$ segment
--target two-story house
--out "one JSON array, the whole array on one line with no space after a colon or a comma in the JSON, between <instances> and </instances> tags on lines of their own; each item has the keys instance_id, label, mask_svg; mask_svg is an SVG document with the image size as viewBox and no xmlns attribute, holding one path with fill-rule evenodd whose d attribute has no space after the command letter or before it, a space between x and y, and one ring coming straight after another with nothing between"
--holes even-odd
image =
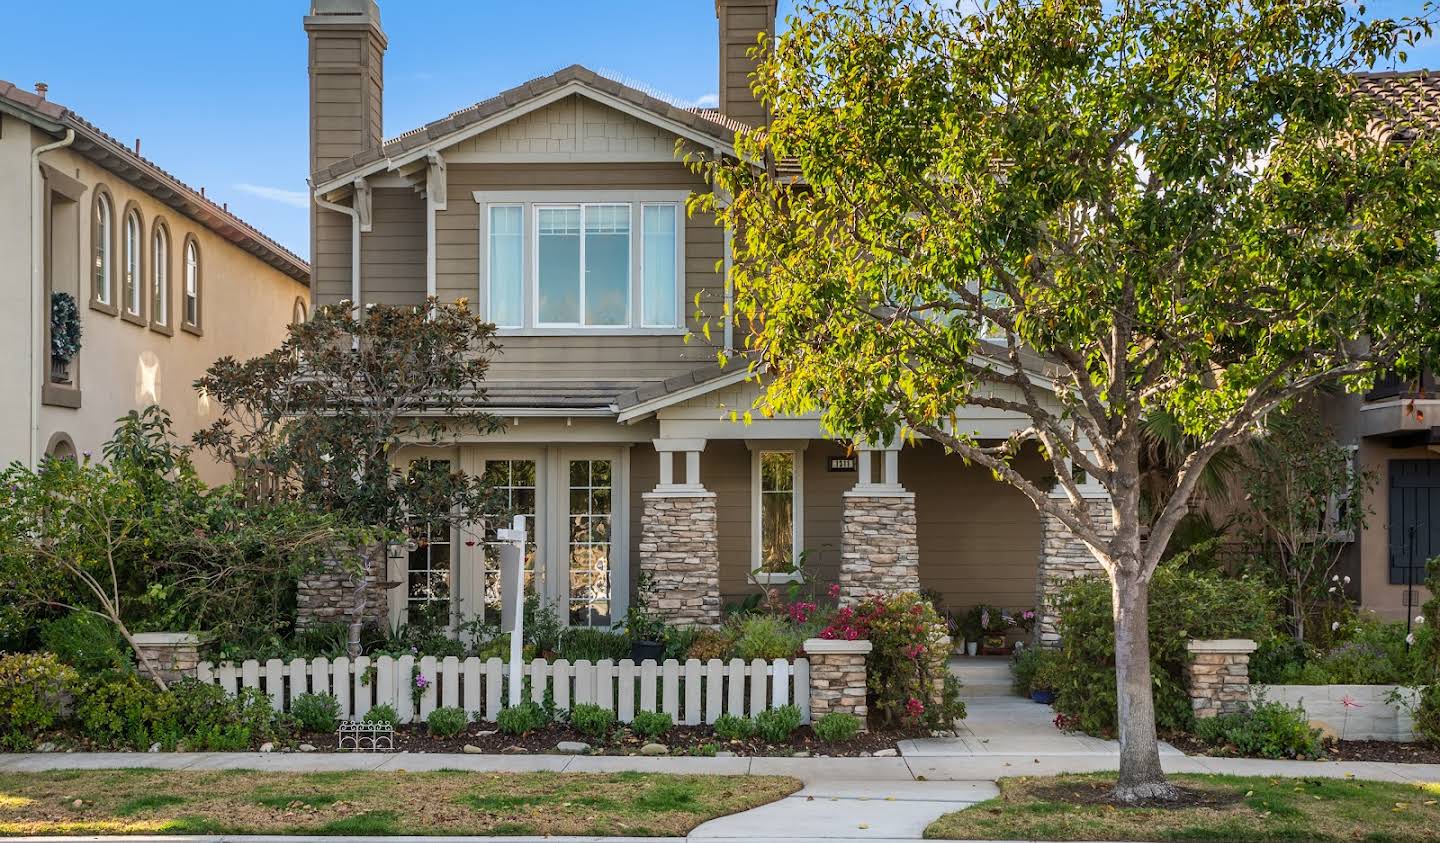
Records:
<instances>
[{"instance_id":1,"label":"two-story house","mask_svg":"<svg viewBox=\"0 0 1440 843\"><path fill-rule=\"evenodd\" d=\"M505 421L503 432L409 452L405 459L441 459L489 479L531 523L534 585L572 625L608 625L622 618L642 571L651 576L654 604L680 622L715 622L725 603L754 592L753 582L788 582L798 562L822 583L839 582L849 596L924 586L939 592L953 609L983 603L1014 609L1035 605L1042 571L1071 571L1086 565L1089 555L1046 523L1020 494L930 442L855 447L829 439L814 417L733 419L751 408L759 387L740 366L718 366L718 352L732 350L742 326L727 323L727 234L708 216L686 214L686 197L708 187L680 158L688 150L731 155L736 130L765 121L765 110L750 90L750 47L775 25L775 0L717 0L719 108L684 108L576 65L525 83L385 141L382 134L385 36L378 6L369 0L315 0L303 24L309 38L314 303L419 304L429 295L449 303L462 299L497 326L501 351L489 374L488 409ZM391 564L390 617L398 621L414 603L441 599L467 619L495 599L496 575L484 544L437 534ZM963 412L959 423L987 438L1004 439L1022 422L977 407ZM1025 467L1039 477L1048 470L1037 454Z\"/></svg>"},{"instance_id":2,"label":"two-story house","mask_svg":"<svg viewBox=\"0 0 1440 843\"><path fill-rule=\"evenodd\" d=\"M214 420L215 412L191 384L217 359L228 354L242 359L264 353L280 344L291 321L306 318L310 266L306 262L140 154L140 146L122 144L69 109L47 99L43 85L33 93L0 80L0 266L0 465L17 461L33 466L46 456L77 457L90 451L97 459L119 416L154 403L169 410L181 442ZM200 475L212 484L229 478L229 470L196 453Z\"/></svg>"}]
</instances>

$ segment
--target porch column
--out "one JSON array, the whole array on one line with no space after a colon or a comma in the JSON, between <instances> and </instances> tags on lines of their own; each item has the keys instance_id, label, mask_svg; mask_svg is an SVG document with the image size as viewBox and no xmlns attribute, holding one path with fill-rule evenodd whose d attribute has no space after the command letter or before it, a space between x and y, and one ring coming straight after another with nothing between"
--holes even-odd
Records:
<instances>
[{"instance_id":1,"label":"porch column","mask_svg":"<svg viewBox=\"0 0 1440 843\"><path fill-rule=\"evenodd\" d=\"M919 558L914 494L901 485L898 478L899 440L882 445L865 443L858 446L856 485L843 494L840 582L841 602L852 604L880 595L920 591Z\"/></svg>"},{"instance_id":2,"label":"porch column","mask_svg":"<svg viewBox=\"0 0 1440 843\"><path fill-rule=\"evenodd\" d=\"M644 493L639 557L640 571L651 579L652 607L673 625L714 625L721 621L716 495L703 486L700 476L700 455L706 444L705 439L654 439L653 443L659 457L659 482L654 490ZM683 459L683 482L677 476L677 454Z\"/></svg>"},{"instance_id":3,"label":"porch column","mask_svg":"<svg viewBox=\"0 0 1440 843\"><path fill-rule=\"evenodd\" d=\"M1041 511L1041 551L1037 573L1035 641L1042 646L1055 647L1060 643L1053 602L1066 581L1083 576L1104 575L1104 569L1085 544L1075 536L1062 521ZM1108 492L1098 483L1087 478L1079 486L1079 490L1088 507L1091 519L1102 538L1114 535L1113 516ZM1058 486L1050 492L1050 498L1068 504L1068 496Z\"/></svg>"}]
</instances>

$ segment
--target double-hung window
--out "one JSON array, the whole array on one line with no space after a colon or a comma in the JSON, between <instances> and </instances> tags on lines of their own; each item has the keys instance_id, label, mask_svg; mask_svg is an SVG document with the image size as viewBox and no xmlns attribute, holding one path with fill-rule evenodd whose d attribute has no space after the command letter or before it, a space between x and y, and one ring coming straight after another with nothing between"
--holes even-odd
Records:
<instances>
[{"instance_id":1,"label":"double-hung window","mask_svg":"<svg viewBox=\"0 0 1440 843\"><path fill-rule=\"evenodd\" d=\"M759 583L769 583L795 581L800 578L799 565L801 561L803 534L803 494L802 451L757 449L752 452L753 504L753 575Z\"/></svg>"},{"instance_id":2,"label":"double-hung window","mask_svg":"<svg viewBox=\"0 0 1440 843\"><path fill-rule=\"evenodd\" d=\"M475 193L481 208L481 297L486 317L502 328L539 333L602 332L682 332L685 191L583 192L576 194L536 191L515 193Z\"/></svg>"}]
</instances>

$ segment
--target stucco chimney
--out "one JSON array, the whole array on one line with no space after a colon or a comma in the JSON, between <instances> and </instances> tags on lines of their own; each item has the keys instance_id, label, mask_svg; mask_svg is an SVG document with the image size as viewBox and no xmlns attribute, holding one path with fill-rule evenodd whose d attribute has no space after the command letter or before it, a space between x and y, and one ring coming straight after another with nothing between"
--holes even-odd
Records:
<instances>
[{"instance_id":1,"label":"stucco chimney","mask_svg":"<svg viewBox=\"0 0 1440 843\"><path fill-rule=\"evenodd\" d=\"M377 149L382 142L383 90L383 58L388 41L381 27L379 6L374 0L311 0L310 14L303 19L309 42L308 68L310 85L310 163L312 172L366 150Z\"/></svg>"},{"instance_id":2,"label":"stucco chimney","mask_svg":"<svg viewBox=\"0 0 1440 843\"><path fill-rule=\"evenodd\" d=\"M757 45L757 37L762 32L773 38L775 32L776 0L716 0L716 9L719 26L719 109L723 113L752 126L761 126L768 121L767 111L751 89L751 77L757 64L748 52Z\"/></svg>"}]
</instances>

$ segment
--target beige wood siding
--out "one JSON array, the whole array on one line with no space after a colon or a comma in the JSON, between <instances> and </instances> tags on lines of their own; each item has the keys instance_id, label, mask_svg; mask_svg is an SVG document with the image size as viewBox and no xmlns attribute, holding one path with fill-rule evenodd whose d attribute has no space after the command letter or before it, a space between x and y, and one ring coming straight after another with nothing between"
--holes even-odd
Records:
<instances>
[{"instance_id":1,"label":"beige wood siding","mask_svg":"<svg viewBox=\"0 0 1440 843\"><path fill-rule=\"evenodd\" d=\"M363 301L367 304L374 303L393 305L420 305L424 303L426 291L425 264L426 260L425 199L410 188L376 189L372 194L373 231L361 235Z\"/></svg>"},{"instance_id":2,"label":"beige wood siding","mask_svg":"<svg viewBox=\"0 0 1440 843\"><path fill-rule=\"evenodd\" d=\"M940 592L948 609L958 612L982 602L1008 609L1034 607L1040 548L1040 519L1031 502L1011 487L994 479L986 469L966 465L959 456L946 454L938 444L928 442L902 450L900 478L903 485L915 493L922 587ZM1032 450L1021 457L1020 468L1027 477L1038 478L1046 473L1047 463Z\"/></svg>"},{"instance_id":3,"label":"beige wood siding","mask_svg":"<svg viewBox=\"0 0 1440 843\"><path fill-rule=\"evenodd\" d=\"M334 304L352 298L352 223L350 217L341 213L319 208L314 208L314 245L312 257L312 282L313 300L316 307Z\"/></svg>"}]
</instances>

